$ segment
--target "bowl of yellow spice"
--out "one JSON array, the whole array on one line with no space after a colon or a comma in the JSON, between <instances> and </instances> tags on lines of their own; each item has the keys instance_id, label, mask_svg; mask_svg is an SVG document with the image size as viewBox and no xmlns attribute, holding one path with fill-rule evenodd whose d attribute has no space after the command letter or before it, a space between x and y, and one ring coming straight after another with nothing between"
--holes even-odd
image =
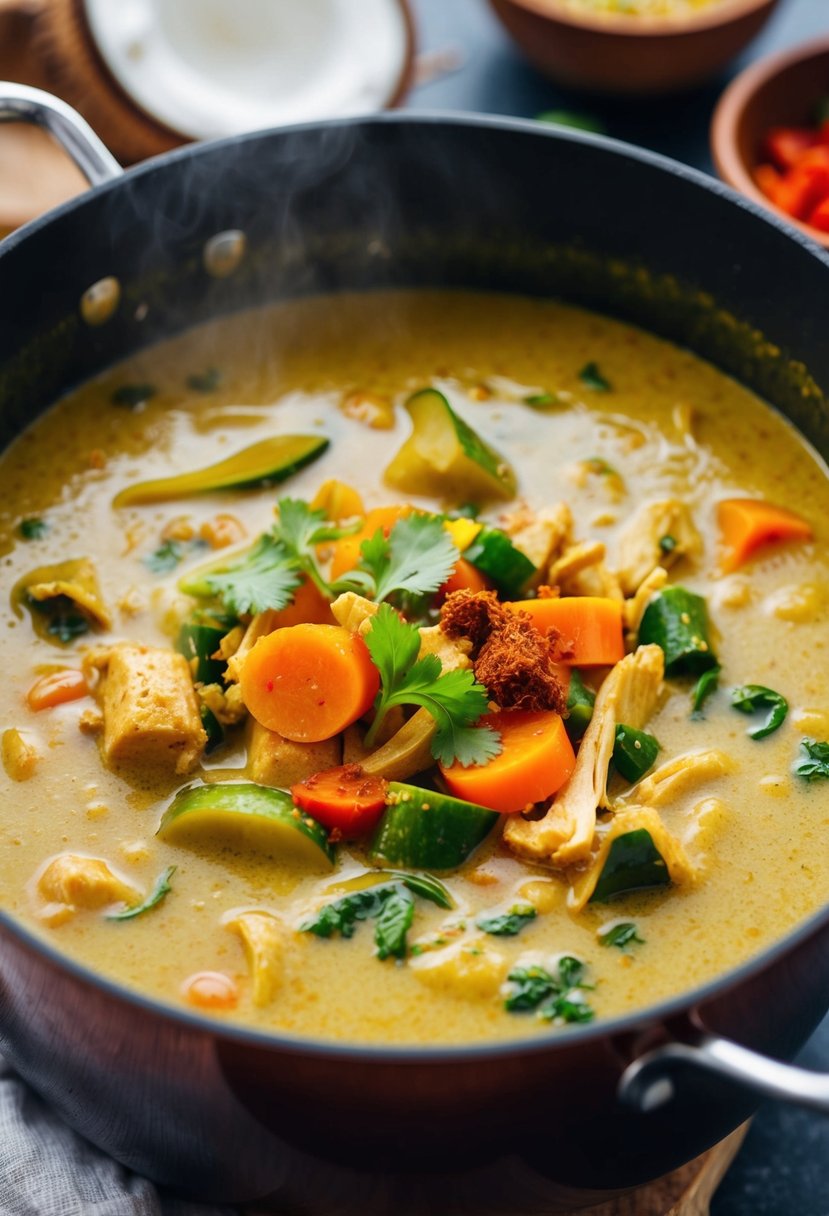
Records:
<instances>
[{"instance_id":1,"label":"bowl of yellow spice","mask_svg":"<svg viewBox=\"0 0 829 1216\"><path fill-rule=\"evenodd\" d=\"M565 86L614 95L643 96L664 94L696 86L718 71L760 31L779 0L489 0L496 14L530 61L547 76Z\"/></svg>"}]
</instances>

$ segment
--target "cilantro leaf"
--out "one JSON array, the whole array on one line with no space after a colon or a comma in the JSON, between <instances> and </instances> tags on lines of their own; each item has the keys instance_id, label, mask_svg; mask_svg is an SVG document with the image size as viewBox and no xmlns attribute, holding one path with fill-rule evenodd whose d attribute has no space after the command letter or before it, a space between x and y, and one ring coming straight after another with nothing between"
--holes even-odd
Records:
<instances>
[{"instance_id":1,"label":"cilantro leaf","mask_svg":"<svg viewBox=\"0 0 829 1216\"><path fill-rule=\"evenodd\" d=\"M44 519L37 517L29 517L21 520L18 526L18 530L21 537L25 540L29 541L41 539L49 532L49 525Z\"/></svg>"},{"instance_id":2,"label":"cilantro leaf","mask_svg":"<svg viewBox=\"0 0 829 1216\"><path fill-rule=\"evenodd\" d=\"M801 748L805 755L798 758L793 766L794 773L809 782L825 779L829 779L829 742L820 742L813 739L805 738L801 741Z\"/></svg>"},{"instance_id":3,"label":"cilantro leaf","mask_svg":"<svg viewBox=\"0 0 829 1216\"><path fill-rule=\"evenodd\" d=\"M142 902L106 916L106 920L122 921L134 918L158 906L172 890L170 880L176 870L177 866L169 866L158 878L152 891Z\"/></svg>"},{"instance_id":4,"label":"cilantro leaf","mask_svg":"<svg viewBox=\"0 0 829 1216\"><path fill-rule=\"evenodd\" d=\"M271 531L271 538L282 545L286 553L296 564L298 569L307 575L326 597L333 597L334 592L322 575L316 562L316 546L324 542L338 539L358 531L361 525L359 521L347 526L337 526L327 519L324 510L311 508L305 501L285 497L277 501L278 520Z\"/></svg>"},{"instance_id":5,"label":"cilantro leaf","mask_svg":"<svg viewBox=\"0 0 829 1216\"><path fill-rule=\"evenodd\" d=\"M584 366L579 373L579 378L584 385L594 391L603 392L611 391L612 387L610 383L602 373L598 365L595 361L591 361Z\"/></svg>"},{"instance_id":6,"label":"cilantro leaf","mask_svg":"<svg viewBox=\"0 0 829 1216\"><path fill-rule=\"evenodd\" d=\"M583 982L586 970L585 964L572 956L562 956L552 972L538 965L516 966L508 974L508 986L505 1004L507 1011L516 1013L535 1011L538 1017L544 1020L582 1023L591 1021L595 1014L581 990L589 987Z\"/></svg>"},{"instance_id":7,"label":"cilantro leaf","mask_svg":"<svg viewBox=\"0 0 829 1216\"><path fill-rule=\"evenodd\" d=\"M301 574L296 562L288 553L284 545L266 533L246 552L234 559L197 571L181 580L179 586L184 593L200 597L216 597L220 599L225 610L235 615L258 613L271 609L281 609L289 603L301 581Z\"/></svg>"},{"instance_id":8,"label":"cilantro leaf","mask_svg":"<svg viewBox=\"0 0 829 1216\"><path fill-rule=\"evenodd\" d=\"M381 528L361 544L361 563L346 580L368 592L378 603L394 595L424 596L435 593L449 577L459 557L459 552L440 516L417 513L398 520L386 538Z\"/></svg>"},{"instance_id":9,"label":"cilantro leaf","mask_svg":"<svg viewBox=\"0 0 829 1216\"><path fill-rule=\"evenodd\" d=\"M485 916L480 917L476 922L477 927L490 935L501 936L515 936L532 920L536 918L537 913L534 906L527 904L522 905L518 904L513 906L508 913L489 917Z\"/></svg>"},{"instance_id":10,"label":"cilantro leaf","mask_svg":"<svg viewBox=\"0 0 829 1216\"><path fill-rule=\"evenodd\" d=\"M185 546L180 542L173 540L166 540L156 549L142 558L143 564L154 573L166 573L174 569L182 560L185 554Z\"/></svg>"},{"instance_id":11,"label":"cilantro leaf","mask_svg":"<svg viewBox=\"0 0 829 1216\"><path fill-rule=\"evenodd\" d=\"M391 872L393 880L352 892L327 904L312 918L300 926L300 932L310 932L322 938L329 938L338 933L345 939L353 937L358 922L375 919L375 939L377 957L382 960L391 957L404 959L407 951L407 934L413 922L415 907L414 894L445 907L452 907L451 897L443 885L429 875L422 875Z\"/></svg>"},{"instance_id":12,"label":"cilantro leaf","mask_svg":"<svg viewBox=\"0 0 829 1216\"><path fill-rule=\"evenodd\" d=\"M462 764L484 763L502 750L499 737L490 727L469 729L488 709L488 693L469 670L456 670L443 673L438 657L430 654L419 660L420 638L417 628L404 622L390 605L382 604L372 620L372 626L365 638L371 657L381 676L381 688L375 700L375 720L366 738L370 746L387 711L394 705L418 705L428 710L438 726L432 745L432 755L446 766L456 760Z\"/></svg>"}]
</instances>

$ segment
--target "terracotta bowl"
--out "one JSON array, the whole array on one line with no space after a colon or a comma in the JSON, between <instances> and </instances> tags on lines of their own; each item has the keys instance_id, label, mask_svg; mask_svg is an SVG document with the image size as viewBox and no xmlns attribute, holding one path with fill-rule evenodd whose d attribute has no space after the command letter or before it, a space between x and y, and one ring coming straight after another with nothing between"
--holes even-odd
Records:
<instances>
[{"instance_id":1,"label":"terracotta bowl","mask_svg":"<svg viewBox=\"0 0 829 1216\"><path fill-rule=\"evenodd\" d=\"M752 171L759 161L762 140L769 127L777 125L810 125L817 101L829 94L829 35L787 51L761 60L740 74L725 91L714 113L711 128L711 148L717 171L723 180L751 199L779 215L828 249L829 235L795 219L780 211L753 181Z\"/></svg>"},{"instance_id":2,"label":"terracotta bowl","mask_svg":"<svg viewBox=\"0 0 829 1216\"><path fill-rule=\"evenodd\" d=\"M760 31L779 0L724 0L694 16L646 18L573 14L560 0L489 0L496 14L531 62L548 77L565 86L614 95L644 96L666 94L699 84L727 63Z\"/></svg>"}]
</instances>

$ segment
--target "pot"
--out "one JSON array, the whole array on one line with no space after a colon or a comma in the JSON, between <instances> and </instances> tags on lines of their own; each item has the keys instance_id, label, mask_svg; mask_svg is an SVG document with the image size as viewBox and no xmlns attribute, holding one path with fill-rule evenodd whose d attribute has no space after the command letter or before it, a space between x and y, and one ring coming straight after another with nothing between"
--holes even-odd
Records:
<instances>
[{"instance_id":1,"label":"pot","mask_svg":"<svg viewBox=\"0 0 829 1216\"><path fill-rule=\"evenodd\" d=\"M825 342L829 256L719 183L655 155L593 136L497 118L399 114L295 127L181 149L123 174L89 128L60 102L19 86L1 85L0 116L40 122L59 138L96 186L0 245L0 432L5 443L64 390L143 346L200 321L259 302L339 289L445 285L559 296L615 314L689 346L783 409L825 456L829 454L829 345ZM728 1134L769 1094L829 1111L829 1080L786 1065L825 1013L829 988L829 906L758 957L711 982L637 1014L522 1042L439 1048L352 1046L248 1030L160 1005L68 960L8 916L0 916L0 1048L24 1078L82 1134L124 1164L189 1196L234 1203L266 1196L277 1211L539 1213L587 1205L672 1170Z\"/></svg>"}]
</instances>

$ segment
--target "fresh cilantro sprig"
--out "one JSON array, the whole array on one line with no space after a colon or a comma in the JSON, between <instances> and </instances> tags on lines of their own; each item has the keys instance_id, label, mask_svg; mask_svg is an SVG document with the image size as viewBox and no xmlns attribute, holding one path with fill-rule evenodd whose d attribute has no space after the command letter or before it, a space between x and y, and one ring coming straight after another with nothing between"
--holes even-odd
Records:
<instances>
[{"instance_id":1,"label":"fresh cilantro sprig","mask_svg":"<svg viewBox=\"0 0 829 1216\"><path fill-rule=\"evenodd\" d=\"M366 744L371 747L386 713L393 705L417 705L426 709L438 723L431 754L441 763L448 766L456 761L464 766L485 763L501 752L501 742L498 733L490 727L472 726L488 709L488 694L486 688L477 682L471 670L455 670L443 673L439 659L435 654L418 658L421 641L418 629L402 620L389 604L381 604L365 638L372 660L380 673L381 686L374 703L375 719L366 737Z\"/></svg>"},{"instance_id":2,"label":"fresh cilantro sprig","mask_svg":"<svg viewBox=\"0 0 829 1216\"><path fill-rule=\"evenodd\" d=\"M584 982L586 971L585 964L572 956L564 956L557 961L553 970L549 971L538 965L516 966L509 973L505 1007L509 1012L520 1013L534 1011L539 1018L548 1021L584 1023L593 1020L594 1012L583 994L583 990L592 987Z\"/></svg>"},{"instance_id":3,"label":"fresh cilantro sprig","mask_svg":"<svg viewBox=\"0 0 829 1216\"><path fill-rule=\"evenodd\" d=\"M397 521L386 538L381 528L361 544L361 559L358 567L337 584L337 590L356 590L378 602L387 600L393 596L420 597L433 594L447 581L460 555L440 516L419 513L405 517Z\"/></svg>"},{"instance_id":4,"label":"fresh cilantro sprig","mask_svg":"<svg viewBox=\"0 0 829 1216\"><path fill-rule=\"evenodd\" d=\"M260 613L270 609L281 609L289 603L301 581L301 572L297 563L282 543L266 533L246 552L229 561L196 571L180 580L179 587L184 593L199 597L214 597L220 600L224 609L231 614Z\"/></svg>"},{"instance_id":5,"label":"fresh cilantro sprig","mask_svg":"<svg viewBox=\"0 0 829 1216\"><path fill-rule=\"evenodd\" d=\"M170 881L176 870L176 866L169 866L159 876L152 890L146 898L138 904L130 906L120 911L108 914L105 919L115 921L123 921L132 919L149 911L161 904L172 889Z\"/></svg>"},{"instance_id":6,"label":"fresh cilantro sprig","mask_svg":"<svg viewBox=\"0 0 829 1216\"><path fill-rule=\"evenodd\" d=\"M793 767L793 772L808 782L829 779L829 742L819 741L805 737L801 742L801 749L803 754L798 757Z\"/></svg>"},{"instance_id":7,"label":"fresh cilantro sprig","mask_svg":"<svg viewBox=\"0 0 829 1216\"><path fill-rule=\"evenodd\" d=\"M538 912L534 906L527 904L514 904L506 914L479 917L476 923L477 927L490 935L499 936L516 936L528 923L536 918Z\"/></svg>"},{"instance_id":8,"label":"fresh cilantro sprig","mask_svg":"<svg viewBox=\"0 0 829 1216\"><path fill-rule=\"evenodd\" d=\"M336 592L321 574L316 558L316 547L320 544L342 538L359 530L360 522L340 527L328 520L324 510L311 508L309 504L299 499L283 498L277 502L278 519L270 534L272 539L283 546L288 556L302 573L308 576L326 598L334 598Z\"/></svg>"}]
</instances>

